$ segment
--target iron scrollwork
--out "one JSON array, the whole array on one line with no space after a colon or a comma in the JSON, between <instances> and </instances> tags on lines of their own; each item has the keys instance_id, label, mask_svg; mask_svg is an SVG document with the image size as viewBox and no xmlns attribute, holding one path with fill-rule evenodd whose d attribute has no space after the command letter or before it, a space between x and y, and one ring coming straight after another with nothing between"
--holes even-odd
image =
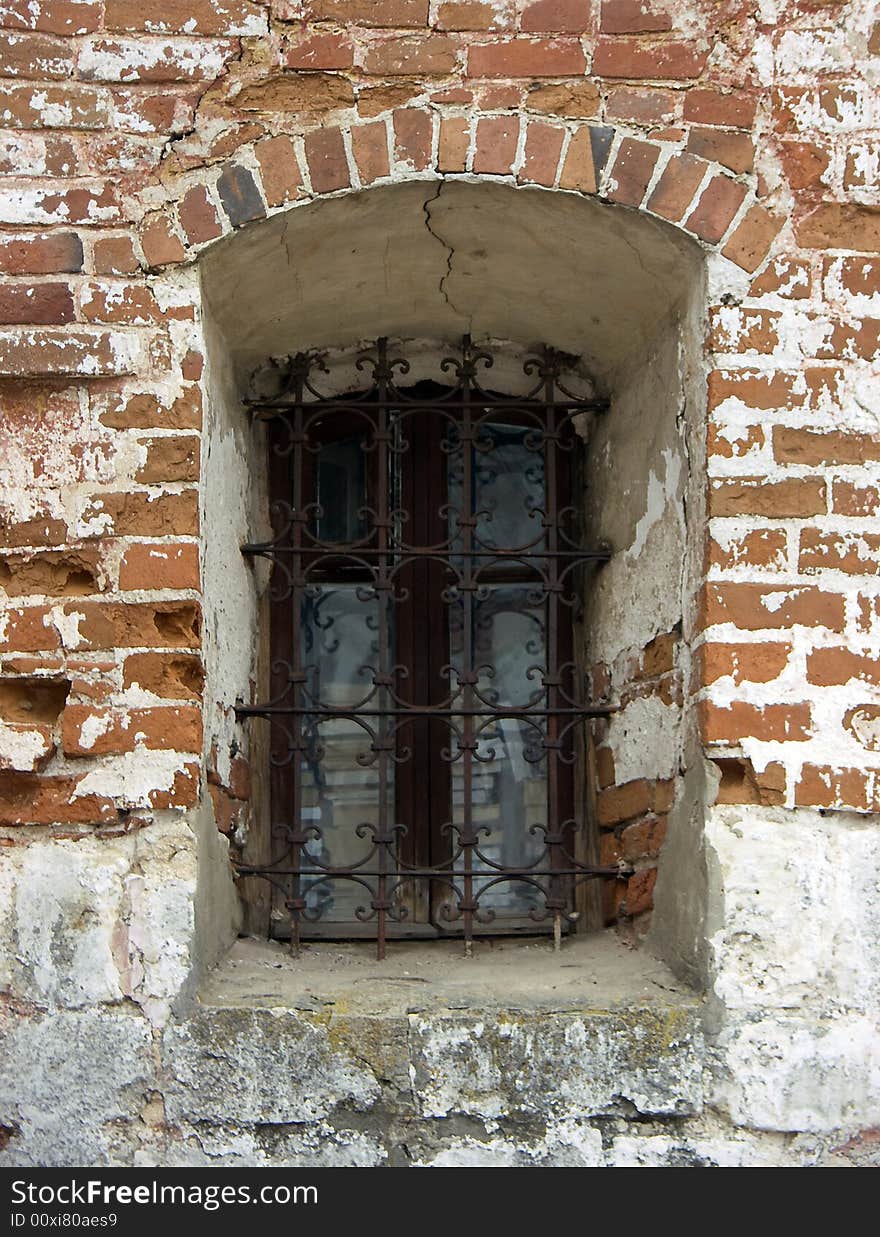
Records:
<instances>
[{"instance_id":1,"label":"iron scrollwork","mask_svg":"<svg viewBox=\"0 0 880 1237\"><path fill-rule=\"evenodd\" d=\"M271 729L273 859L262 865L239 864L239 873L271 881L287 910L294 945L327 921L345 936L345 921L373 930L381 958L389 935L421 906L436 932L456 930L469 945L475 933L510 922L552 925L558 941L580 883L619 871L578 860L574 841L582 827L564 790L578 751L575 738L586 720L612 713L611 703L586 699L567 629L583 595L584 572L609 560L608 546L584 547L578 526L579 512L559 480L578 441L579 418L605 411L606 401L574 393L567 379L571 359L547 347L524 362L525 393L502 396L487 384L494 357L464 337L457 354L443 358L436 384L406 383L411 366L382 339L356 362L364 384L356 393L326 395L319 389L324 363L316 354L298 353L273 366L274 388L247 401L253 417L266 428L273 485L270 538L241 547L245 555L270 561L274 632L270 692L265 700L237 708L239 719L267 718ZM444 768L445 809L434 823L430 857L406 840L427 827L423 819L399 820L399 789L426 744ZM415 655L400 656L401 629L408 622L410 650L418 645L421 589L442 613L443 659L425 696ZM430 422L437 455L421 465L442 474L442 497L427 523L417 513L414 443Z\"/></svg>"}]
</instances>

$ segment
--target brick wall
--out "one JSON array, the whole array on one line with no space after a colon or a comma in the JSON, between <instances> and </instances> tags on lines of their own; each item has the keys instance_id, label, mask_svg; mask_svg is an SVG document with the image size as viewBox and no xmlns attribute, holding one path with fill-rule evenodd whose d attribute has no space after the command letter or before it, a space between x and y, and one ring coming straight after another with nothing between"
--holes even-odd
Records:
<instances>
[{"instance_id":1,"label":"brick wall","mask_svg":"<svg viewBox=\"0 0 880 1237\"><path fill-rule=\"evenodd\" d=\"M195 804L205 763L221 828L228 829L248 794L243 772L202 754L198 491L203 369L193 262L214 241L301 201L396 180L463 174L595 196L677 225L737 273L744 294L732 296L719 276L707 325L709 522L701 633L692 681L677 682L673 646L647 650L630 675L634 690L691 692L699 699L704 749L717 764L720 802L877 811L880 794L880 619L878 475L880 452L880 211L878 207L880 30L867 3L608 0L273 0L272 4L170 0L10 0L0 6L0 370L3 399L0 552L0 822L8 845L25 825L128 831L163 811ZM664 782L620 784L600 747L598 808L605 855L637 861L637 875L610 896L609 915L647 910L670 792Z\"/></svg>"}]
</instances>

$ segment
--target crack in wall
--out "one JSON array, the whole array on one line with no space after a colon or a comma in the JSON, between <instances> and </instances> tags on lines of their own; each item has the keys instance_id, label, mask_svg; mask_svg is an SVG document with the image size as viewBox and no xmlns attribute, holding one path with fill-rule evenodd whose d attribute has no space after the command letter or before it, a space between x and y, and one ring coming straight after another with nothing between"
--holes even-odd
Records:
<instances>
[{"instance_id":1,"label":"crack in wall","mask_svg":"<svg viewBox=\"0 0 880 1237\"><path fill-rule=\"evenodd\" d=\"M453 261L455 254L455 247L440 235L434 228L432 219L431 208L434 203L438 202L446 183L445 181L440 181L436 192L433 197L426 199L422 206L427 232L444 248L446 255L446 272L439 281L438 290L446 303L453 312L466 319L468 323L468 331L470 332L472 325L471 315L460 309L451 299L447 290L447 285L452 275Z\"/></svg>"}]
</instances>

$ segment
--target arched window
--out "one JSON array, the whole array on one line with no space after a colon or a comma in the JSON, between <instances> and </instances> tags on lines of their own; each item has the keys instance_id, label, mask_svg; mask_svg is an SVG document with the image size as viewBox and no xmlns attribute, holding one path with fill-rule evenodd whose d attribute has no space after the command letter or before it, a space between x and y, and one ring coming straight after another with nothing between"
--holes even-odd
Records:
<instances>
[{"instance_id":1,"label":"arched window","mask_svg":"<svg viewBox=\"0 0 880 1237\"><path fill-rule=\"evenodd\" d=\"M322 360L299 353L278 369L279 389L250 402L254 415L266 425L272 538L242 548L271 561L271 668L266 699L239 709L239 716L269 720L272 852L269 862L241 869L269 880L294 937L375 937L381 956L388 937L513 933L564 932L578 919L578 888L587 880L616 870L595 866L581 792L583 723L611 708L587 698L574 633L588 572L609 557L608 549L590 545L581 526L578 423L606 405L566 385L566 358L546 347L524 361L521 392L501 395L491 388L492 355L463 339L455 354L441 358L435 379L408 382L409 364L382 339L358 360L361 388L331 396L321 392Z\"/></svg>"}]
</instances>

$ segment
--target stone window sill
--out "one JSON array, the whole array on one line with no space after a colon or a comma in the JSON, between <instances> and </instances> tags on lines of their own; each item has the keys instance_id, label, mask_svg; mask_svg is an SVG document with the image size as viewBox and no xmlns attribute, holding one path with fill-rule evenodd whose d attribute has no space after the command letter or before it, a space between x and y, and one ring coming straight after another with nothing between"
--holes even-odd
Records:
<instances>
[{"instance_id":1,"label":"stone window sill","mask_svg":"<svg viewBox=\"0 0 880 1237\"><path fill-rule=\"evenodd\" d=\"M579 1123L609 1116L687 1116L701 1111L704 1056L700 999L646 952L629 950L609 934L568 941L557 954L547 941L480 942L469 960L457 943L395 944L384 962L375 961L372 945L315 943L295 958L281 945L242 939L206 981L186 1021L169 1029L167 1045L175 1081L172 1103L176 1119L191 1123L228 1121L243 1125L337 1123L342 1113L370 1114L379 1125L468 1118L486 1129L518 1120Z\"/></svg>"}]
</instances>

